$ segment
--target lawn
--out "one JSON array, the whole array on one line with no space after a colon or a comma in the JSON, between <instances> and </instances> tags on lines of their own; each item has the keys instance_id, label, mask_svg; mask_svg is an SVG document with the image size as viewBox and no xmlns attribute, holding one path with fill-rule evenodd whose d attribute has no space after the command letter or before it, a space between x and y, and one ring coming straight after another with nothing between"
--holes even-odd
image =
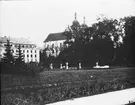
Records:
<instances>
[{"instance_id":1,"label":"lawn","mask_svg":"<svg viewBox=\"0 0 135 105\"><path fill-rule=\"evenodd\" d=\"M88 96L96 94L99 94L111 91L114 91L123 89L135 87L135 72L134 68L113 68L109 69L100 69L80 70L57 70L45 71L41 73L36 77L18 76L3 76L2 74L1 85L1 89L3 100L0 101L5 102L6 99L7 101L10 96L12 100L12 102L11 100L6 103L9 103L7 104L15 102L13 100L20 99L23 101L21 102L26 102L30 105L35 105L35 103L42 104L50 103L73 98ZM16 101L19 102L21 101Z\"/></svg>"},{"instance_id":2,"label":"lawn","mask_svg":"<svg viewBox=\"0 0 135 105\"><path fill-rule=\"evenodd\" d=\"M45 71L39 74L35 77L23 76L17 76L5 75L1 75L1 88L11 87L18 86L23 86L36 85L40 85L49 86L46 84L52 84L56 85L69 82L75 83L81 81L90 81L94 80L103 81L101 80L105 81L114 80L120 78L118 79L127 78L134 78L135 76L135 72L134 68L112 68L110 69L99 69L81 70L57 70Z\"/></svg>"},{"instance_id":3,"label":"lawn","mask_svg":"<svg viewBox=\"0 0 135 105\"><path fill-rule=\"evenodd\" d=\"M55 70L49 71L45 71L41 73L40 74L40 78L41 82L45 83L46 82L61 82L72 81L70 82L77 81L87 80L104 79L110 79L108 78L113 79L117 78L130 77L134 77L135 72L134 68L116 68L112 69L99 69L83 70L65 70L53 71Z\"/></svg>"}]
</instances>

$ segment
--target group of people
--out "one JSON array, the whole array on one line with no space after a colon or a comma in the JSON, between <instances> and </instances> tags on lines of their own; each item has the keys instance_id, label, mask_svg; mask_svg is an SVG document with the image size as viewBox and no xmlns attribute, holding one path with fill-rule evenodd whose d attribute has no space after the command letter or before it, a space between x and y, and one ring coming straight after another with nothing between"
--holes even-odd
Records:
<instances>
[{"instance_id":1,"label":"group of people","mask_svg":"<svg viewBox=\"0 0 135 105\"><path fill-rule=\"evenodd\" d=\"M18 92L8 93L2 92L1 97L1 104L4 105L10 104L13 105L17 105L19 102L19 105L32 105L37 104L39 103L40 105L43 104L50 103L63 100L72 99L78 97L88 96L96 94L99 94L111 91L119 90L127 88L135 87L135 80L131 80L117 81L111 80L113 81L92 83L80 83L80 85L76 85L71 83L71 84L56 87L44 88L38 89L34 91L32 91L28 94L23 93L25 92L16 93Z\"/></svg>"}]
</instances>

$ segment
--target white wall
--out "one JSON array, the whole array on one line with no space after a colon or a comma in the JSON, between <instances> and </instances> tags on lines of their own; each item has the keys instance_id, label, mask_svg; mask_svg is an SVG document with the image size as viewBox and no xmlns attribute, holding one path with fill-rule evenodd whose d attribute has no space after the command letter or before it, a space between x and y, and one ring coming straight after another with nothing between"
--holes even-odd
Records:
<instances>
[{"instance_id":1,"label":"white wall","mask_svg":"<svg viewBox=\"0 0 135 105\"><path fill-rule=\"evenodd\" d=\"M32 48L21 48L22 52L24 55L24 60L26 63L31 61L35 62L39 62L40 60L40 49L36 47ZM3 43L0 49L1 49L0 52L0 58L1 56L0 60L4 55L3 55L5 52L5 48L4 44L5 44L7 43ZM14 48L14 43L13 46L11 48L13 51L13 56L16 56L17 51L15 50L19 50L15 47ZM27 52L28 49L29 52ZM27 57L28 54L29 57ZM31 56L32 54L32 58ZM35 56L36 54L36 58ZM23 53L23 51L24 51L24 52ZM31 53L31 51L32 51L32 52ZM35 53L35 51L36 51L36 52Z\"/></svg>"},{"instance_id":2,"label":"white wall","mask_svg":"<svg viewBox=\"0 0 135 105\"><path fill-rule=\"evenodd\" d=\"M48 44L50 46L52 46L53 43L56 48L56 46L60 47L60 43L62 43L62 46L65 40L56 40L58 41L54 41L44 42L44 48L47 48Z\"/></svg>"}]
</instances>

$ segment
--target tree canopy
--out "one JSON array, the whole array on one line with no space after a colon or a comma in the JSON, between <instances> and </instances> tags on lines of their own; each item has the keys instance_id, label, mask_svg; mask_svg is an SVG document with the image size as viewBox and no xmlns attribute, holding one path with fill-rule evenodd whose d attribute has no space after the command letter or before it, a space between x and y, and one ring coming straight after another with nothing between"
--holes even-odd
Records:
<instances>
[{"instance_id":1,"label":"tree canopy","mask_svg":"<svg viewBox=\"0 0 135 105\"><path fill-rule=\"evenodd\" d=\"M6 63L13 64L15 60L14 59L14 58L11 47L13 45L10 44L10 40L7 40L7 43L5 45L6 48L5 49L4 57L2 58L2 62Z\"/></svg>"},{"instance_id":2,"label":"tree canopy","mask_svg":"<svg viewBox=\"0 0 135 105\"><path fill-rule=\"evenodd\" d=\"M65 63L65 62L69 62L69 66L77 66L80 61L84 67L90 66L94 66L98 61L100 66L101 65L132 65L133 67L135 60L135 54L134 47L135 43L134 39L135 35L135 17L133 16L128 16L130 17L126 17L119 19L111 19L104 17L98 18L96 23L95 23L88 27L82 27L77 20L72 22L74 23L66 29L63 33L62 35L66 36L67 39L64 43L64 48L60 53L58 57L55 58L58 60L53 60L53 61Z\"/></svg>"}]
</instances>

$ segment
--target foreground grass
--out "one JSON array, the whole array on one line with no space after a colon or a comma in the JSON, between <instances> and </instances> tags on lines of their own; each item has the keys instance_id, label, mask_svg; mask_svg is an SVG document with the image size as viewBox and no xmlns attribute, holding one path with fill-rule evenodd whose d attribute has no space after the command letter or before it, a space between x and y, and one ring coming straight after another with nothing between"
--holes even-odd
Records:
<instances>
[{"instance_id":1,"label":"foreground grass","mask_svg":"<svg viewBox=\"0 0 135 105\"><path fill-rule=\"evenodd\" d=\"M81 81L77 85L72 83L60 86L45 88L46 87L38 88L28 88L22 89L3 92L2 90L1 95L1 104L4 105L10 105L8 104L17 105L40 105L57 102L57 101L61 101L65 100L70 99L81 97L94 95L97 94L119 90L135 87L135 80L131 79L131 77L128 81L128 78L123 79L113 80L107 82L95 81L89 81L85 82L85 83Z\"/></svg>"},{"instance_id":2,"label":"foreground grass","mask_svg":"<svg viewBox=\"0 0 135 105\"><path fill-rule=\"evenodd\" d=\"M134 75L135 73L134 68L117 68L113 69L101 69L81 70L65 70L49 71L45 71L39 74L37 78L33 77L10 76L2 77L2 90L1 88L2 96L4 100L0 100L4 103L6 99L7 104L11 103L14 103L15 100L20 99L23 101L16 101L19 102L25 102L29 105L42 104L50 103L59 101L74 98L88 96L96 94L104 93L106 92L118 90L135 87L135 80ZM11 100L8 100L9 97L12 97Z\"/></svg>"}]
</instances>

